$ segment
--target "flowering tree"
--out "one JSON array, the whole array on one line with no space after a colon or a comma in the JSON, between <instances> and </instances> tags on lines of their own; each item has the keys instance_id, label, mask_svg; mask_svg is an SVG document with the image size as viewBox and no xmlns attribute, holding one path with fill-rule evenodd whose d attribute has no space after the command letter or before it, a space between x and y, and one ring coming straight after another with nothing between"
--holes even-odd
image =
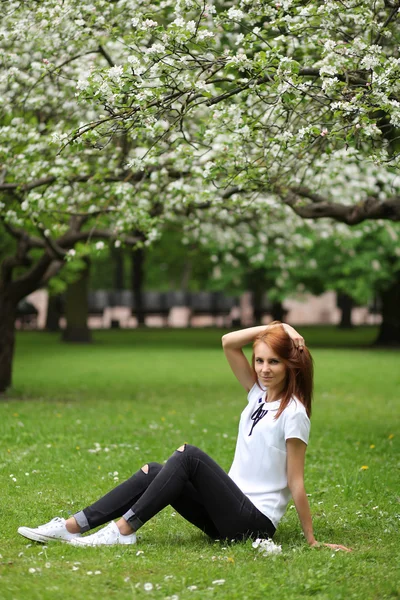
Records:
<instances>
[{"instance_id":1,"label":"flowering tree","mask_svg":"<svg viewBox=\"0 0 400 600\"><path fill-rule=\"evenodd\" d=\"M400 210L399 188L394 172L399 163L397 133L400 122L398 0L319 1L306 4L301 0L214 2L165 0L160 4L142 0L93 0L90 4L71 0L44 0L38 4L12 0L1 6L0 52L2 57L0 118L1 194L0 212L4 226L16 241L16 253L2 262L0 286L0 391L11 382L14 313L17 301L47 280L86 243L86 247L104 243L152 243L164 222L182 220L192 232L224 222L227 236L239 224L257 220L261 231L284 218L290 232L290 213L309 218L329 217L352 225L367 219L399 220ZM353 169L362 185L353 196L341 171ZM378 179L367 176L372 166L381 173ZM331 185L331 172L338 186Z\"/></svg>"}]
</instances>

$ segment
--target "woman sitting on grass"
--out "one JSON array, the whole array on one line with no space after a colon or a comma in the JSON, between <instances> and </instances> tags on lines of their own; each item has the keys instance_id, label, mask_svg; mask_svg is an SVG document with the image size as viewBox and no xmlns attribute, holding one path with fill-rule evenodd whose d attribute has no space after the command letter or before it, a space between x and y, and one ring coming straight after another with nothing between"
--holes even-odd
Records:
<instances>
[{"instance_id":1,"label":"woman sitting on grass","mask_svg":"<svg viewBox=\"0 0 400 600\"><path fill-rule=\"evenodd\" d=\"M309 506L304 486L304 460L309 437L313 376L312 359L302 337L289 325L275 322L268 326L254 327L226 334L222 339L225 354L233 372L248 394L248 404L242 412L233 464L228 474L205 453L196 447L186 444L177 449L164 465L152 462L145 465L131 477L94 503L67 520L57 517L48 523L35 528L20 527L17 532L32 540L42 542L57 540L83 546L135 544L137 530L169 504L187 520L214 539L242 540L248 538L272 538L292 495L307 542L311 546L319 546L314 536ZM253 342L253 358L251 366L242 350L244 346ZM88 536L80 535L110 521L107 526ZM341 545L323 544L332 548L349 550Z\"/></svg>"}]
</instances>

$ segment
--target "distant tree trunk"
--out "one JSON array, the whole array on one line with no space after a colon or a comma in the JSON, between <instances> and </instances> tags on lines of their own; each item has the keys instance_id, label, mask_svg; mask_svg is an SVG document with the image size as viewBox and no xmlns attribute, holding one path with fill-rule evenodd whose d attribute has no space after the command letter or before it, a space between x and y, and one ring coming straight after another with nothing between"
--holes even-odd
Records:
<instances>
[{"instance_id":1,"label":"distant tree trunk","mask_svg":"<svg viewBox=\"0 0 400 600\"><path fill-rule=\"evenodd\" d=\"M89 274L89 268L90 264L88 259L86 259L87 267L81 272L78 280L68 286L66 294L66 300L65 313L67 324L62 336L63 341L69 342L86 343L91 342L91 333L87 325L88 315L88 296Z\"/></svg>"},{"instance_id":2,"label":"distant tree trunk","mask_svg":"<svg viewBox=\"0 0 400 600\"><path fill-rule=\"evenodd\" d=\"M132 315L136 316L139 327L145 325L145 311L143 297L144 269L144 260L145 256L143 248L135 248L131 253L131 257L132 261L131 266L131 288L133 293L134 307L135 307L132 311Z\"/></svg>"},{"instance_id":3,"label":"distant tree trunk","mask_svg":"<svg viewBox=\"0 0 400 600\"><path fill-rule=\"evenodd\" d=\"M187 291L189 284L192 271L192 265L193 267L192 260L188 257L185 261L182 274L181 280L180 289Z\"/></svg>"},{"instance_id":4,"label":"distant tree trunk","mask_svg":"<svg viewBox=\"0 0 400 600\"><path fill-rule=\"evenodd\" d=\"M400 270L396 274L396 279L389 288L380 294L380 296L382 307L382 321L377 338L374 345L381 346L400 346Z\"/></svg>"},{"instance_id":5,"label":"distant tree trunk","mask_svg":"<svg viewBox=\"0 0 400 600\"><path fill-rule=\"evenodd\" d=\"M46 321L45 330L53 332L60 331L60 325L59 321L62 314L62 300L61 295L57 294L58 295L49 295L48 299L48 303Z\"/></svg>"},{"instance_id":6,"label":"distant tree trunk","mask_svg":"<svg viewBox=\"0 0 400 600\"><path fill-rule=\"evenodd\" d=\"M272 310L271 308L272 319L275 321L284 321L286 312L281 301L276 301L272 303Z\"/></svg>"},{"instance_id":7,"label":"distant tree trunk","mask_svg":"<svg viewBox=\"0 0 400 600\"><path fill-rule=\"evenodd\" d=\"M260 325L262 320L263 314L263 300L264 288L256 287L252 292L253 305L253 309L254 325Z\"/></svg>"},{"instance_id":8,"label":"distant tree trunk","mask_svg":"<svg viewBox=\"0 0 400 600\"><path fill-rule=\"evenodd\" d=\"M348 294L344 293L337 293L337 306L341 311L341 319L338 327L342 329L349 329L353 328L352 319L352 310L354 306L354 300Z\"/></svg>"},{"instance_id":9,"label":"distant tree trunk","mask_svg":"<svg viewBox=\"0 0 400 600\"><path fill-rule=\"evenodd\" d=\"M114 265L114 290L120 290L124 289L125 285L124 284L125 280L124 275L124 270L123 251L119 248L114 247L111 252L112 258Z\"/></svg>"},{"instance_id":10,"label":"distant tree trunk","mask_svg":"<svg viewBox=\"0 0 400 600\"><path fill-rule=\"evenodd\" d=\"M0 393L5 392L6 389L11 386L12 380L12 370L15 342L15 323L17 306L18 302L5 292L0 294Z\"/></svg>"}]
</instances>

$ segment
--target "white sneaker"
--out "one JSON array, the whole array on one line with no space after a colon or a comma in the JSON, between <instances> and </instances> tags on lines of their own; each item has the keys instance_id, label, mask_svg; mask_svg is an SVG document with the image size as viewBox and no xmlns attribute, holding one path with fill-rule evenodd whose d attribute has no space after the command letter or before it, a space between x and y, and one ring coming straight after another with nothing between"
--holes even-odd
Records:
<instances>
[{"instance_id":1,"label":"white sneaker","mask_svg":"<svg viewBox=\"0 0 400 600\"><path fill-rule=\"evenodd\" d=\"M60 517L56 517L49 522L36 528L22 527L18 527L18 533L31 540L44 543L55 540L65 542L69 542L81 536L80 532L75 534L69 532L66 528L65 523L65 519Z\"/></svg>"},{"instance_id":2,"label":"white sneaker","mask_svg":"<svg viewBox=\"0 0 400 600\"><path fill-rule=\"evenodd\" d=\"M127 545L136 543L136 534L134 533L127 535L122 535L119 530L118 527L114 521L111 521L108 525L97 532L91 535L72 540L70 543L76 546L92 546L105 545L109 546L114 545Z\"/></svg>"}]
</instances>

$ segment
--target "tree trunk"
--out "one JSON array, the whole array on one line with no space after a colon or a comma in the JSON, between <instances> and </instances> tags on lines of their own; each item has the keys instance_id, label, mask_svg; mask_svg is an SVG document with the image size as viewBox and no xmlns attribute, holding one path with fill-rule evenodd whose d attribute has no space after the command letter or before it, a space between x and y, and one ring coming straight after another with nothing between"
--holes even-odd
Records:
<instances>
[{"instance_id":1,"label":"tree trunk","mask_svg":"<svg viewBox=\"0 0 400 600\"><path fill-rule=\"evenodd\" d=\"M272 307L271 312L273 321L278 321L282 322L285 320L285 316L287 311L285 310L281 301L276 301L272 303Z\"/></svg>"},{"instance_id":2,"label":"tree trunk","mask_svg":"<svg viewBox=\"0 0 400 600\"><path fill-rule=\"evenodd\" d=\"M264 291L263 288L256 287L252 292L253 308L254 325L260 325L262 320L263 314L263 295Z\"/></svg>"},{"instance_id":3,"label":"tree trunk","mask_svg":"<svg viewBox=\"0 0 400 600\"><path fill-rule=\"evenodd\" d=\"M124 281L124 259L123 252L121 248L113 248L111 254L114 265L114 290L122 290L125 288Z\"/></svg>"},{"instance_id":4,"label":"tree trunk","mask_svg":"<svg viewBox=\"0 0 400 600\"><path fill-rule=\"evenodd\" d=\"M396 279L389 288L380 294L380 297L382 305L382 321L375 345L380 346L400 346L400 271L396 273Z\"/></svg>"},{"instance_id":5,"label":"tree trunk","mask_svg":"<svg viewBox=\"0 0 400 600\"><path fill-rule=\"evenodd\" d=\"M60 325L59 321L62 314L62 300L61 295L57 294L58 295L49 295L48 299L48 303L45 330L52 332L56 332L60 331Z\"/></svg>"},{"instance_id":6,"label":"tree trunk","mask_svg":"<svg viewBox=\"0 0 400 600\"><path fill-rule=\"evenodd\" d=\"M12 370L15 342L15 324L17 304L6 292L0 295L0 394L4 392L7 388L11 386L12 380Z\"/></svg>"},{"instance_id":7,"label":"tree trunk","mask_svg":"<svg viewBox=\"0 0 400 600\"><path fill-rule=\"evenodd\" d=\"M132 315L136 316L137 320L138 326L145 326L145 310L143 298L144 268L144 248L137 248L132 250L131 257L132 261L131 266L131 287L133 294L134 307L132 310Z\"/></svg>"},{"instance_id":8,"label":"tree trunk","mask_svg":"<svg viewBox=\"0 0 400 600\"><path fill-rule=\"evenodd\" d=\"M89 261L87 258L87 267L79 275L78 280L68 286L66 294L66 298L65 313L67 324L62 336L63 341L71 342L86 343L91 342L91 333L87 325L88 313L88 295L89 273Z\"/></svg>"},{"instance_id":9,"label":"tree trunk","mask_svg":"<svg viewBox=\"0 0 400 600\"><path fill-rule=\"evenodd\" d=\"M349 329L353 328L352 319L352 310L354 306L354 300L348 294L344 293L337 293L337 306L341 311L341 319L338 328L343 329Z\"/></svg>"}]
</instances>

